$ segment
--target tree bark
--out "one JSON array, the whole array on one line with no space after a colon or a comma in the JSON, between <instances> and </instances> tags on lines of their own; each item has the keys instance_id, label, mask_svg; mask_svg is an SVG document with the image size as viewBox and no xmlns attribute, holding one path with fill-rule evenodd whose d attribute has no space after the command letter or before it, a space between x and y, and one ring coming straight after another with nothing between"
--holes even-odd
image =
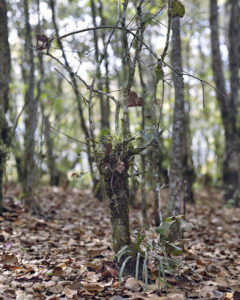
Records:
<instances>
[{"instance_id":1,"label":"tree bark","mask_svg":"<svg viewBox=\"0 0 240 300\"><path fill-rule=\"evenodd\" d=\"M173 80L175 92L174 112L173 117L173 126L172 143L171 154L170 167L170 171L169 198L169 205L168 209L170 214L174 215L180 213L180 206L182 197L183 177L183 161L184 139L184 124L185 120L184 109L184 84L182 74L182 64L181 47L180 24L180 19L177 17L172 19L172 57L171 55L172 65L177 72L173 72Z\"/></svg>"},{"instance_id":2,"label":"tree bark","mask_svg":"<svg viewBox=\"0 0 240 300\"><path fill-rule=\"evenodd\" d=\"M7 11L6 0L0 0L0 50L1 48L0 55L0 214L3 209L3 178L5 171L5 167L8 147L10 146L10 129L7 122L6 115L8 108L8 96L10 77L10 63L11 63L9 42L8 41L8 28Z\"/></svg>"},{"instance_id":3,"label":"tree bark","mask_svg":"<svg viewBox=\"0 0 240 300\"><path fill-rule=\"evenodd\" d=\"M141 178L141 208L143 220L143 223L146 228L148 227L147 210L147 205L146 186L146 153L142 153L141 156L141 169L142 173ZM142 66L140 56L138 59L138 64L139 74L143 97L146 96L146 89L147 91L146 85L143 78L143 68ZM143 101L141 113L141 122L142 138L144 141L145 121L145 110L146 110L145 106L145 102Z\"/></svg>"},{"instance_id":4,"label":"tree bark","mask_svg":"<svg viewBox=\"0 0 240 300\"><path fill-rule=\"evenodd\" d=\"M105 76L105 82L104 80L106 92L109 93L110 91L109 72L109 58L108 51L106 48L106 53L104 57ZM105 110L106 118L108 121L108 127L110 127L110 99L107 97L105 105ZM103 12L103 5L101 0L99 0L99 13L101 20L101 26L102 26L106 25L106 21ZM105 46L106 40L106 35L104 29L102 32L102 41Z\"/></svg>"},{"instance_id":5,"label":"tree bark","mask_svg":"<svg viewBox=\"0 0 240 300\"><path fill-rule=\"evenodd\" d=\"M24 172L23 185L23 191L25 195L27 203L35 213L40 213L40 208L39 203L34 199L33 195L36 176L35 151L35 132L37 127L37 123L38 117L37 118L38 106L38 95L36 98L34 95L35 81L35 74L34 53L31 47L33 45L32 40L32 31L31 26L29 20L29 9L28 0L24 0L25 33L26 37L25 42L26 64L28 65L29 71L27 77L27 90L25 96L25 101L27 104L26 110L25 129L25 138L24 142L25 144L24 163L23 174Z\"/></svg>"},{"instance_id":6,"label":"tree bark","mask_svg":"<svg viewBox=\"0 0 240 300\"><path fill-rule=\"evenodd\" d=\"M210 19L211 37L212 59L212 65L215 84L216 84L217 92L216 96L220 107L222 120L225 133L225 155L223 168L224 197L226 202L230 200L237 204L239 203L239 156L238 145L237 122L237 113L239 105L238 94L239 89L238 66L238 52L236 42L238 28L235 27L238 25L239 11L238 0L231 0L231 11L229 27L229 58L230 80L231 91L229 96L227 95L226 86L223 70L220 50L218 16L218 4L217 0L210 0Z\"/></svg>"},{"instance_id":7,"label":"tree bark","mask_svg":"<svg viewBox=\"0 0 240 300\"><path fill-rule=\"evenodd\" d=\"M184 142L183 163L183 174L184 188L183 186L184 194L184 203L188 202L192 203L196 202L194 200L193 186L195 179L196 175L195 174L192 155L192 138L191 134L190 113L191 109L190 90L190 85L189 83L185 85L185 109L184 114L185 112ZM186 65L189 70L190 68L189 56L190 54L190 40L186 45L186 51L185 49L186 57Z\"/></svg>"},{"instance_id":8,"label":"tree bark","mask_svg":"<svg viewBox=\"0 0 240 300\"><path fill-rule=\"evenodd\" d=\"M47 152L47 162L48 168L50 175L50 185L53 186L58 186L59 184L59 176L57 168L56 160L56 156L54 154L54 145L53 140L50 133L50 127L49 116L48 116L44 113L44 109L42 107L42 115L44 123L44 133L46 146Z\"/></svg>"},{"instance_id":9,"label":"tree bark","mask_svg":"<svg viewBox=\"0 0 240 300\"><path fill-rule=\"evenodd\" d=\"M109 149L111 150L106 151L105 156L100 165L99 170L103 178L105 185L106 194L109 200L110 219L112 227L112 244L113 250L117 253L124 246L129 246L131 242L129 226L129 190L128 177L129 163L130 157L124 148L123 144L116 145L112 151L112 144L109 144Z\"/></svg>"}]
</instances>

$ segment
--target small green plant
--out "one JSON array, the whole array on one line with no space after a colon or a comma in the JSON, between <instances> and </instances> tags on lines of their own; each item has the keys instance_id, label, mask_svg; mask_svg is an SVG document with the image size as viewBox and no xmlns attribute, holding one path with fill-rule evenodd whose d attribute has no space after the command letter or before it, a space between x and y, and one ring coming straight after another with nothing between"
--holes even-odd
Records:
<instances>
[{"instance_id":1,"label":"small green plant","mask_svg":"<svg viewBox=\"0 0 240 300\"><path fill-rule=\"evenodd\" d=\"M132 251L129 246L125 246L115 255L119 264L124 257L119 274L119 285L121 284L125 267L130 259L135 259L136 265L135 277L138 281L139 275L139 271L143 271L141 277L144 282L144 290L148 289L149 278L148 261L154 261L157 266L158 272L158 276L154 276L158 283L159 290L162 284L166 291L168 291L169 285L167 281L166 274L167 272L173 275L177 272L179 264L181 264L181 259L173 257L180 257L183 253L183 249L178 244L182 239L182 230L192 230L192 225L184 220L184 216L177 216L166 218L155 230L158 235L158 241L150 240L142 228L138 231L135 232L136 240L135 246L136 252ZM139 270L140 266L142 270Z\"/></svg>"}]
</instances>

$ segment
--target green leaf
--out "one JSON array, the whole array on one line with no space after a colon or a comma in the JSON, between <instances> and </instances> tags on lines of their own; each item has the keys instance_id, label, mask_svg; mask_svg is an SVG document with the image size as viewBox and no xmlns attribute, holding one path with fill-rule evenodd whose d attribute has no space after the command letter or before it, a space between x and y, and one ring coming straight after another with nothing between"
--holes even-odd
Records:
<instances>
[{"instance_id":1,"label":"green leaf","mask_svg":"<svg viewBox=\"0 0 240 300\"><path fill-rule=\"evenodd\" d=\"M146 292L148 288L148 272L147 265L148 257L148 253L146 250L145 254L144 261L143 265L142 276L144 279L144 284L145 282L144 289Z\"/></svg>"},{"instance_id":2,"label":"green leaf","mask_svg":"<svg viewBox=\"0 0 240 300\"><path fill-rule=\"evenodd\" d=\"M139 251L137 254L136 264L136 268L135 275L136 280L138 280L138 275L139 267L140 257L141 255Z\"/></svg>"},{"instance_id":3,"label":"green leaf","mask_svg":"<svg viewBox=\"0 0 240 300\"><path fill-rule=\"evenodd\" d=\"M136 49L137 49L138 45L138 41L139 40L135 39L132 44L133 48Z\"/></svg>"},{"instance_id":4,"label":"green leaf","mask_svg":"<svg viewBox=\"0 0 240 300\"><path fill-rule=\"evenodd\" d=\"M171 14L172 18L178 17L182 18L185 14L185 7L180 1L176 0L171 4Z\"/></svg>"},{"instance_id":5,"label":"green leaf","mask_svg":"<svg viewBox=\"0 0 240 300\"><path fill-rule=\"evenodd\" d=\"M158 82L163 79L164 75L164 72L161 65L157 65L155 68L155 73L156 81Z\"/></svg>"},{"instance_id":6,"label":"green leaf","mask_svg":"<svg viewBox=\"0 0 240 300\"><path fill-rule=\"evenodd\" d=\"M173 256L177 256L182 255L183 251L181 248L171 243L166 243L165 248L167 253L173 255Z\"/></svg>"},{"instance_id":7,"label":"green leaf","mask_svg":"<svg viewBox=\"0 0 240 300\"><path fill-rule=\"evenodd\" d=\"M173 221L173 217L169 217L165 219L164 222L172 222Z\"/></svg>"},{"instance_id":8,"label":"green leaf","mask_svg":"<svg viewBox=\"0 0 240 300\"><path fill-rule=\"evenodd\" d=\"M122 280L123 272L127 263L129 260L130 258L131 260L132 256L128 256L124 261L121 267L119 274L119 287L121 284Z\"/></svg>"},{"instance_id":9,"label":"green leaf","mask_svg":"<svg viewBox=\"0 0 240 300\"><path fill-rule=\"evenodd\" d=\"M169 235L170 229L171 224L172 226L172 222L164 222L166 221L162 222L156 229L156 232L160 234L162 240L163 239L167 239Z\"/></svg>"},{"instance_id":10,"label":"green leaf","mask_svg":"<svg viewBox=\"0 0 240 300\"><path fill-rule=\"evenodd\" d=\"M128 246L126 245L124 246L120 249L116 255L118 263L119 261L120 263L120 260L123 254L124 255L128 250Z\"/></svg>"},{"instance_id":11,"label":"green leaf","mask_svg":"<svg viewBox=\"0 0 240 300\"><path fill-rule=\"evenodd\" d=\"M138 231L137 236L137 247L139 248L141 244L145 238L145 237L144 233L142 236Z\"/></svg>"}]
</instances>

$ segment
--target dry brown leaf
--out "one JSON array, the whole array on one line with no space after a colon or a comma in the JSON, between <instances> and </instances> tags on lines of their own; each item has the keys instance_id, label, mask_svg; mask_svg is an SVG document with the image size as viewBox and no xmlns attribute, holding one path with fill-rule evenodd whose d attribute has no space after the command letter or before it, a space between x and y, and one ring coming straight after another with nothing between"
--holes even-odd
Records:
<instances>
[{"instance_id":1,"label":"dry brown leaf","mask_svg":"<svg viewBox=\"0 0 240 300\"><path fill-rule=\"evenodd\" d=\"M65 287L64 290L65 295L69 298L72 299L73 297L73 296L77 295L77 291L75 290L70 289L69 287Z\"/></svg>"},{"instance_id":2,"label":"dry brown leaf","mask_svg":"<svg viewBox=\"0 0 240 300\"><path fill-rule=\"evenodd\" d=\"M101 279L103 280L106 279L110 277L117 278L119 277L119 275L118 271L114 269L109 266L107 266L106 265L105 270L101 275Z\"/></svg>"},{"instance_id":3,"label":"dry brown leaf","mask_svg":"<svg viewBox=\"0 0 240 300\"><path fill-rule=\"evenodd\" d=\"M124 286L126 287L124 288L126 288L134 292L135 292L139 291L141 287L136 279L137 278L131 277L127 279Z\"/></svg>"},{"instance_id":4,"label":"dry brown leaf","mask_svg":"<svg viewBox=\"0 0 240 300\"><path fill-rule=\"evenodd\" d=\"M17 265L18 263L18 261L17 256L16 258L13 254L3 253L2 256L0 263L8 265Z\"/></svg>"},{"instance_id":5,"label":"dry brown leaf","mask_svg":"<svg viewBox=\"0 0 240 300\"><path fill-rule=\"evenodd\" d=\"M16 299L17 300L32 300L32 295L30 294L26 294L25 292L21 291L17 294Z\"/></svg>"},{"instance_id":6,"label":"dry brown leaf","mask_svg":"<svg viewBox=\"0 0 240 300\"><path fill-rule=\"evenodd\" d=\"M84 262L84 266L88 268L90 271L94 271L98 272L101 268L101 265L96 263L88 262Z\"/></svg>"},{"instance_id":7,"label":"dry brown leaf","mask_svg":"<svg viewBox=\"0 0 240 300\"><path fill-rule=\"evenodd\" d=\"M62 267L58 266L56 267L54 267L53 272L54 275L56 276L60 276L63 272L63 271Z\"/></svg>"},{"instance_id":8,"label":"dry brown leaf","mask_svg":"<svg viewBox=\"0 0 240 300\"><path fill-rule=\"evenodd\" d=\"M81 281L81 285L87 290L90 291L94 291L98 292L103 291L105 287L104 284L98 283L92 283Z\"/></svg>"},{"instance_id":9,"label":"dry brown leaf","mask_svg":"<svg viewBox=\"0 0 240 300\"><path fill-rule=\"evenodd\" d=\"M138 97L138 96L135 92L130 90L128 95L127 102L127 107L131 107L142 106L143 100L143 98L142 97Z\"/></svg>"},{"instance_id":10,"label":"dry brown leaf","mask_svg":"<svg viewBox=\"0 0 240 300\"><path fill-rule=\"evenodd\" d=\"M179 292L175 293L171 293L167 295L167 300L185 300L186 298L186 296L184 292Z\"/></svg>"}]
</instances>

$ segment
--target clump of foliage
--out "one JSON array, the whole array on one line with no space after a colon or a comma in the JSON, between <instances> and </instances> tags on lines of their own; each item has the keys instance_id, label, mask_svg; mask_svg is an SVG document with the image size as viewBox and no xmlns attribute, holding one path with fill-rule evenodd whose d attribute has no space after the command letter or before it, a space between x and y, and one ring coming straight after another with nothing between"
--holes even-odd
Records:
<instances>
[{"instance_id":1,"label":"clump of foliage","mask_svg":"<svg viewBox=\"0 0 240 300\"><path fill-rule=\"evenodd\" d=\"M159 226L155 228L155 231L158 235L157 241L150 239L147 235L144 228L136 232L136 240L135 249L125 246L118 252L116 256L118 263L121 263L119 280L121 284L124 271L128 262L134 258L135 258L135 278L144 280L145 286L145 291L148 287L149 280L157 279L159 290L162 283L167 292L169 286L167 280L166 273L173 275L178 272L178 268L181 263L181 259L179 258L183 253L183 230L192 230L192 225L186 221L182 215L179 216L169 217L164 220ZM157 268L158 272L157 276L149 273L148 264L150 261L154 263Z\"/></svg>"}]
</instances>

